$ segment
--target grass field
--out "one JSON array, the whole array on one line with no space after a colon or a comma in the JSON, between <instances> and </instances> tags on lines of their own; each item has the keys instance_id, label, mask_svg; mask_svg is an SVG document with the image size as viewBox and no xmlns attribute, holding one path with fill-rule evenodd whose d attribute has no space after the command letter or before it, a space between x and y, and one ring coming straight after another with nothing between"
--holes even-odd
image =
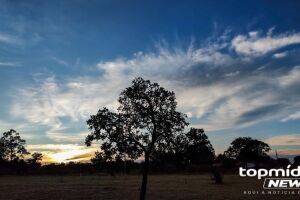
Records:
<instances>
[{"instance_id":1,"label":"grass field","mask_svg":"<svg viewBox=\"0 0 300 200\"><path fill-rule=\"evenodd\" d=\"M78 200L101 200L112 199L137 200L139 196L139 186L141 177L132 175L133 176L118 176L114 177L106 176L0 176L0 200L69 200L73 199ZM224 184L220 185L214 184L208 175L150 175L147 196L147 200L186 200L193 199L210 200L253 199L300 199L300 194L292 195L251 195L243 194L244 190L251 191L262 190L262 183L253 178L244 179L234 175L228 175L224 177Z\"/></svg>"}]
</instances>

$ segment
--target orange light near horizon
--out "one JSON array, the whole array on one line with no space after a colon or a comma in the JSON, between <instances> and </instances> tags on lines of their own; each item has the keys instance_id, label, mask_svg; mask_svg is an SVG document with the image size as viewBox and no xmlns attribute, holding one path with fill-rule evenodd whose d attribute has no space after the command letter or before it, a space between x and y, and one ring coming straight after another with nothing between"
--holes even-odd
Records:
<instances>
[{"instance_id":1,"label":"orange light near horizon","mask_svg":"<svg viewBox=\"0 0 300 200\"><path fill-rule=\"evenodd\" d=\"M60 162L64 162L68 159L70 159L70 158L78 153L78 150L76 150L72 151L64 152L56 153L50 156L54 161L58 162L62 163Z\"/></svg>"},{"instance_id":2,"label":"orange light near horizon","mask_svg":"<svg viewBox=\"0 0 300 200\"><path fill-rule=\"evenodd\" d=\"M42 164L61 163L65 163L73 161L76 162L85 162L89 161L94 154L94 152L98 150L98 147L86 147L81 145L73 144L44 144L42 145L28 145L28 147L29 151L34 152L40 152L44 155L43 156Z\"/></svg>"},{"instance_id":3,"label":"orange light near horizon","mask_svg":"<svg viewBox=\"0 0 300 200\"><path fill-rule=\"evenodd\" d=\"M84 159L83 157L82 159L80 158L73 158L76 157L80 157L80 155L85 155L90 152L88 152L85 150L72 150L70 151L55 153L49 156L49 157L53 159L53 161L60 163L63 162L69 162L74 160L78 160L79 161L83 159ZM85 156L85 159L87 158Z\"/></svg>"}]
</instances>

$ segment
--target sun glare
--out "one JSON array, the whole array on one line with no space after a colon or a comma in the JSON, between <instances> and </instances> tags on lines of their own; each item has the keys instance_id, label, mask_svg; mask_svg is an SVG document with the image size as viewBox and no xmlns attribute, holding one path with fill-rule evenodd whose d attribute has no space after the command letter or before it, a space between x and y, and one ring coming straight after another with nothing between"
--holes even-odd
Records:
<instances>
[{"instance_id":1,"label":"sun glare","mask_svg":"<svg viewBox=\"0 0 300 200\"><path fill-rule=\"evenodd\" d=\"M75 156L78 156L86 153L86 151L84 150L70 150L72 151L61 152L53 154L50 156L54 161L59 163L63 162L67 162L72 161Z\"/></svg>"}]
</instances>

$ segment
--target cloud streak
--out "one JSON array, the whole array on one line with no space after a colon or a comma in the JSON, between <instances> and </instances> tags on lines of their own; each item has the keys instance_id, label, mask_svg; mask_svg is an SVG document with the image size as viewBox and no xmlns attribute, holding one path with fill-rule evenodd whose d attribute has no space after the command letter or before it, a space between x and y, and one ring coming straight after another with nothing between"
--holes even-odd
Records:
<instances>
[{"instance_id":1,"label":"cloud streak","mask_svg":"<svg viewBox=\"0 0 300 200\"><path fill-rule=\"evenodd\" d=\"M6 67L15 67L20 66L20 63L18 62L4 62L0 61L0 68L1 66Z\"/></svg>"},{"instance_id":2,"label":"cloud streak","mask_svg":"<svg viewBox=\"0 0 300 200\"><path fill-rule=\"evenodd\" d=\"M281 135L272 137L265 140L265 142L266 142L271 145L281 146L285 145L286 146L295 145L299 146L300 144L300 134L288 134L284 135Z\"/></svg>"},{"instance_id":3,"label":"cloud streak","mask_svg":"<svg viewBox=\"0 0 300 200\"><path fill-rule=\"evenodd\" d=\"M19 45L23 43L22 40L16 37L9 35L1 33L0 34L0 43L12 45Z\"/></svg>"},{"instance_id":4,"label":"cloud streak","mask_svg":"<svg viewBox=\"0 0 300 200\"><path fill-rule=\"evenodd\" d=\"M289 45L295 44L299 44L300 42L300 34L298 33L290 34L292 33L287 33L274 36L270 34L268 34L265 36L259 36L258 32L250 32L249 35L239 35L237 36L233 39L231 44L233 49L239 54L247 56L260 56L272 51L276 50ZM283 54L277 54L277 57L283 56Z\"/></svg>"}]
</instances>

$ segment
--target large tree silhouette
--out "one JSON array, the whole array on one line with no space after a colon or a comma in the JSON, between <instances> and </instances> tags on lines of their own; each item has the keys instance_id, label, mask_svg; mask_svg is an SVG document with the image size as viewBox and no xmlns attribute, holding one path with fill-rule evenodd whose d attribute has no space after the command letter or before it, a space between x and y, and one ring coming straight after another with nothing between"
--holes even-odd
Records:
<instances>
[{"instance_id":1,"label":"large tree silhouette","mask_svg":"<svg viewBox=\"0 0 300 200\"><path fill-rule=\"evenodd\" d=\"M4 160L10 161L17 160L24 157L24 155L25 155L29 154L25 147L26 141L20 137L19 133L12 129L11 129L8 131L3 133L3 135L0 139L0 150L1 158Z\"/></svg>"},{"instance_id":2,"label":"large tree silhouette","mask_svg":"<svg viewBox=\"0 0 300 200\"><path fill-rule=\"evenodd\" d=\"M91 145L92 140L102 140L101 149L107 154L126 154L130 157L135 158L143 156L144 160L143 178L140 193L140 199L144 200L146 193L150 155L157 150L166 147L169 142L179 133L183 131L184 127L188 124L185 119L185 115L175 110L177 106L174 92L168 91L156 83L152 83L148 80L137 78L132 81L132 85L124 90L120 95L118 113L111 112L106 108L100 109L96 115L92 115L87 121L89 128L92 132L86 137L86 144Z\"/></svg>"},{"instance_id":3,"label":"large tree silhouette","mask_svg":"<svg viewBox=\"0 0 300 200\"><path fill-rule=\"evenodd\" d=\"M229 148L224 152L225 156L232 159L236 159L238 161L243 162L247 164L249 162L260 162L265 160L269 158L267 154L270 150L271 149L268 144L265 143L261 141L247 137L239 137L232 141L232 142Z\"/></svg>"}]
</instances>

